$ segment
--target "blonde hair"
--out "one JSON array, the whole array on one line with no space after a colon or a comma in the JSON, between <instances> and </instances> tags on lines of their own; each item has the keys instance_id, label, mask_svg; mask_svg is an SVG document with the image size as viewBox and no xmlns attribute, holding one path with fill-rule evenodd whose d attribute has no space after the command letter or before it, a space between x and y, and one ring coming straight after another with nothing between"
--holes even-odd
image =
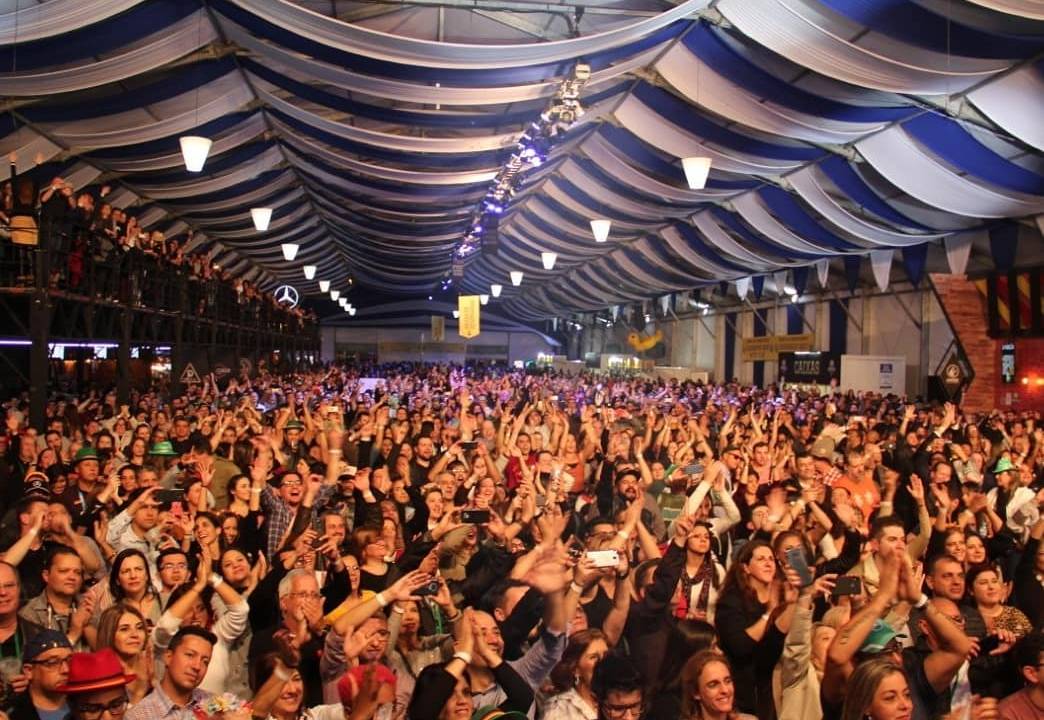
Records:
<instances>
[{"instance_id":1,"label":"blonde hair","mask_svg":"<svg viewBox=\"0 0 1044 720\"><path fill-rule=\"evenodd\" d=\"M707 649L697 652L688 660L682 669L681 674L682 717L689 718L703 718L701 704L697 698L700 678L706 667L713 663L721 663L731 672L731 666L724 654L716 650ZM729 714L729 718L739 717L734 708Z\"/></svg>"},{"instance_id":2,"label":"blonde hair","mask_svg":"<svg viewBox=\"0 0 1044 720\"><path fill-rule=\"evenodd\" d=\"M881 683L888 677L896 673L902 674L905 680L905 674L902 667L889 658L876 658L859 664L849 679L846 689L846 695L840 720L864 720L873 702L874 696Z\"/></svg>"}]
</instances>

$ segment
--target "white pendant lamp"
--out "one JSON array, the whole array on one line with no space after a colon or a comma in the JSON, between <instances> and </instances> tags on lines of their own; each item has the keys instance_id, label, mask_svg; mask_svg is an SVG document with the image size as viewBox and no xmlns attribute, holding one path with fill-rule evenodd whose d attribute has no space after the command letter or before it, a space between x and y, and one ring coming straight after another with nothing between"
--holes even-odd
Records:
<instances>
[{"instance_id":1,"label":"white pendant lamp","mask_svg":"<svg viewBox=\"0 0 1044 720\"><path fill-rule=\"evenodd\" d=\"M329 291L331 282L327 280L320 280L318 284L319 286L320 292L325 293Z\"/></svg>"},{"instance_id":2,"label":"white pendant lamp","mask_svg":"<svg viewBox=\"0 0 1044 720\"><path fill-rule=\"evenodd\" d=\"M331 299L336 302L339 299L340 295L340 291L336 290L331 290L330 293Z\"/></svg>"},{"instance_id":3,"label":"white pendant lamp","mask_svg":"<svg viewBox=\"0 0 1044 720\"><path fill-rule=\"evenodd\" d=\"M541 258L544 269L549 271L554 268L557 259L557 255L555 252L545 251L541 253Z\"/></svg>"},{"instance_id":4,"label":"white pendant lamp","mask_svg":"<svg viewBox=\"0 0 1044 720\"><path fill-rule=\"evenodd\" d=\"M520 286L522 282L524 274L522 271L510 271L510 277L511 281L514 286Z\"/></svg>"},{"instance_id":5,"label":"white pendant lamp","mask_svg":"<svg viewBox=\"0 0 1044 720\"><path fill-rule=\"evenodd\" d=\"M256 230L262 232L268 229L272 214L272 208L258 207L260 208L251 208L250 212Z\"/></svg>"},{"instance_id":6,"label":"white pendant lamp","mask_svg":"<svg viewBox=\"0 0 1044 720\"><path fill-rule=\"evenodd\" d=\"M315 275L317 271L317 266L313 265L304 265L303 270L305 279L310 280L314 279Z\"/></svg>"},{"instance_id":7,"label":"white pendant lamp","mask_svg":"<svg viewBox=\"0 0 1044 720\"><path fill-rule=\"evenodd\" d=\"M492 297L497 298L501 295L502 289L502 285L498 284L491 284L490 289Z\"/></svg>"},{"instance_id":8,"label":"white pendant lamp","mask_svg":"<svg viewBox=\"0 0 1044 720\"><path fill-rule=\"evenodd\" d=\"M483 305L487 305L489 301L490 297L490 295L486 294L480 294L479 299L480 297L480 304Z\"/></svg>"},{"instance_id":9,"label":"white pendant lamp","mask_svg":"<svg viewBox=\"0 0 1044 720\"><path fill-rule=\"evenodd\" d=\"M339 298L338 303L341 307L347 309L347 308L349 304L347 298L343 297Z\"/></svg>"},{"instance_id":10,"label":"white pendant lamp","mask_svg":"<svg viewBox=\"0 0 1044 720\"><path fill-rule=\"evenodd\" d=\"M605 219L596 219L590 221L590 224L594 238L599 243L603 243L607 241L611 227L611 220Z\"/></svg>"},{"instance_id":11,"label":"white pendant lamp","mask_svg":"<svg viewBox=\"0 0 1044 720\"><path fill-rule=\"evenodd\" d=\"M452 313L454 318L457 319L459 318L459 310L453 310Z\"/></svg>"},{"instance_id":12,"label":"white pendant lamp","mask_svg":"<svg viewBox=\"0 0 1044 720\"><path fill-rule=\"evenodd\" d=\"M281 247L284 258L287 261L292 261L295 259L300 247L299 244L293 243L283 243Z\"/></svg>"},{"instance_id":13,"label":"white pendant lamp","mask_svg":"<svg viewBox=\"0 0 1044 720\"><path fill-rule=\"evenodd\" d=\"M356 308L354 307L349 306L348 311L348 312L350 316L354 316L356 313Z\"/></svg>"},{"instance_id":14,"label":"white pendant lamp","mask_svg":"<svg viewBox=\"0 0 1044 720\"><path fill-rule=\"evenodd\" d=\"M710 157L688 157L682 159L682 163L688 185L691 190L701 190L705 188L712 160Z\"/></svg>"},{"instance_id":15,"label":"white pendant lamp","mask_svg":"<svg viewBox=\"0 0 1044 720\"><path fill-rule=\"evenodd\" d=\"M199 172L202 170L210 150L212 143L210 139L200 136L181 136L179 140L185 166L188 171L193 172Z\"/></svg>"}]
</instances>

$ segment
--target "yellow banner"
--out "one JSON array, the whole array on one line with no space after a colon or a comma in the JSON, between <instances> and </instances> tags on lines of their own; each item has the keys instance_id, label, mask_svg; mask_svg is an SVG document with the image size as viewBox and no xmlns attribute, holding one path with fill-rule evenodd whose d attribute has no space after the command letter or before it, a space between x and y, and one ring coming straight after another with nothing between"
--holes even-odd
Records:
<instances>
[{"instance_id":1,"label":"yellow banner","mask_svg":"<svg viewBox=\"0 0 1044 720\"><path fill-rule=\"evenodd\" d=\"M431 337L433 342L442 343L445 338L445 318L442 316L431 316Z\"/></svg>"},{"instance_id":2,"label":"yellow banner","mask_svg":"<svg viewBox=\"0 0 1044 720\"><path fill-rule=\"evenodd\" d=\"M744 338L742 342L741 358L742 362L767 361L777 361L779 353L810 351L814 349L815 338L813 333L789 335L780 335Z\"/></svg>"},{"instance_id":3,"label":"yellow banner","mask_svg":"<svg viewBox=\"0 0 1044 720\"><path fill-rule=\"evenodd\" d=\"M478 336L480 332L480 299L478 295L462 296L458 297L459 321L459 327L458 332L461 337L467 339Z\"/></svg>"}]
</instances>

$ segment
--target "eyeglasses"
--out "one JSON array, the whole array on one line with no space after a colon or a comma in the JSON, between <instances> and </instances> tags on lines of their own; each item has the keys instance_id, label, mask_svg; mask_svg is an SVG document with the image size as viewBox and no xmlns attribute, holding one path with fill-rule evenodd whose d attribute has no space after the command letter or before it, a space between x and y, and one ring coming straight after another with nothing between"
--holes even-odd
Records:
<instances>
[{"instance_id":1,"label":"eyeglasses","mask_svg":"<svg viewBox=\"0 0 1044 720\"><path fill-rule=\"evenodd\" d=\"M64 666L67 667L70 661L68 656L61 658L53 658L45 660L38 660L28 661L28 664L41 666L52 671L60 668Z\"/></svg>"},{"instance_id":2,"label":"eyeglasses","mask_svg":"<svg viewBox=\"0 0 1044 720\"><path fill-rule=\"evenodd\" d=\"M185 563L166 563L160 566L160 570L187 570L189 566Z\"/></svg>"},{"instance_id":3,"label":"eyeglasses","mask_svg":"<svg viewBox=\"0 0 1044 720\"><path fill-rule=\"evenodd\" d=\"M77 705L78 715L85 720L99 720L107 712L109 716L117 718L122 717L128 708L129 699L125 696L114 700L106 704L94 703Z\"/></svg>"},{"instance_id":4,"label":"eyeglasses","mask_svg":"<svg viewBox=\"0 0 1044 720\"><path fill-rule=\"evenodd\" d=\"M310 600L317 600L321 599L321 595L317 592L306 591L290 592L290 596L297 599Z\"/></svg>"},{"instance_id":5,"label":"eyeglasses","mask_svg":"<svg viewBox=\"0 0 1044 720\"><path fill-rule=\"evenodd\" d=\"M621 705L605 704L602 706L607 717L616 720L626 718L640 718L643 713L643 702L631 703L633 704Z\"/></svg>"},{"instance_id":6,"label":"eyeglasses","mask_svg":"<svg viewBox=\"0 0 1044 720\"><path fill-rule=\"evenodd\" d=\"M286 487L290 487L301 486L302 482L297 479L284 479L282 482L282 486Z\"/></svg>"}]
</instances>

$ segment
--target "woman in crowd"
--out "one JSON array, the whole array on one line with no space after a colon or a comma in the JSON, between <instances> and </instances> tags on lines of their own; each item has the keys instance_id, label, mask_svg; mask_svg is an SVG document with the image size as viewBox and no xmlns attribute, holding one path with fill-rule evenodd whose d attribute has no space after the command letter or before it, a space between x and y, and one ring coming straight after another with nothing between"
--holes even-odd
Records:
<instances>
[{"instance_id":1,"label":"woman in crowd","mask_svg":"<svg viewBox=\"0 0 1044 720\"><path fill-rule=\"evenodd\" d=\"M704 650L691 657L682 671L682 718L689 720L758 720L754 716L734 711L736 690L733 680L731 668L725 656L714 650Z\"/></svg>"},{"instance_id":2,"label":"woman in crowd","mask_svg":"<svg viewBox=\"0 0 1044 720\"><path fill-rule=\"evenodd\" d=\"M560 718L564 720L597 720L598 703L593 694L591 685L595 667L610 649L605 634L597 629L587 629L572 635L560 661L551 673L550 679L554 694L544 706L544 715L550 718Z\"/></svg>"},{"instance_id":3,"label":"woman in crowd","mask_svg":"<svg viewBox=\"0 0 1044 720\"><path fill-rule=\"evenodd\" d=\"M971 567L966 575L966 582L971 598L984 621L989 634L995 634L999 631L1007 631L1019 639L1033 630L1033 625L1022 610L1004 603L1008 591L997 566L979 565Z\"/></svg>"},{"instance_id":4,"label":"woman in crowd","mask_svg":"<svg viewBox=\"0 0 1044 720\"><path fill-rule=\"evenodd\" d=\"M95 650L110 648L115 652L125 673L136 678L127 685L129 703L133 706L151 692L155 679L153 648L149 636L149 629L145 619L135 606L122 603L117 603L104 611L100 616Z\"/></svg>"}]
</instances>

